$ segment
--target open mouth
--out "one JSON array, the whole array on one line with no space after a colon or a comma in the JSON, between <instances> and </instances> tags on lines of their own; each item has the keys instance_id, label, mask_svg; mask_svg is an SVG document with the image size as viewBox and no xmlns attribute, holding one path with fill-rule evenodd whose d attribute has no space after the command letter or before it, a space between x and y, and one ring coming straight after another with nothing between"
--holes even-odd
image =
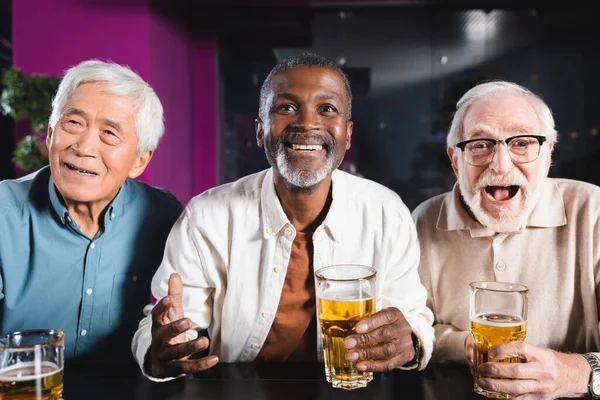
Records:
<instances>
[{"instance_id":1,"label":"open mouth","mask_svg":"<svg viewBox=\"0 0 600 400\"><path fill-rule=\"evenodd\" d=\"M496 201L506 201L511 199L517 194L520 189L520 187L516 185L511 185L509 186L489 186L485 187L485 192Z\"/></svg>"},{"instance_id":2,"label":"open mouth","mask_svg":"<svg viewBox=\"0 0 600 400\"><path fill-rule=\"evenodd\" d=\"M68 169L72 170L79 173L90 176L97 176L98 174L94 172L79 168L74 166L74 165L67 163L65 163Z\"/></svg>"}]
</instances>

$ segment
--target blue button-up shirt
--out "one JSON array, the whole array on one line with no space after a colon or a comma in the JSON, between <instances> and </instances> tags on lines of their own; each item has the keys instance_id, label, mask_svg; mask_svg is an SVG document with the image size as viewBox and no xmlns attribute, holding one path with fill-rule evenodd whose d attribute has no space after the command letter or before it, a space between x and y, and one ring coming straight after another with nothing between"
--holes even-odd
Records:
<instances>
[{"instance_id":1,"label":"blue button-up shirt","mask_svg":"<svg viewBox=\"0 0 600 400\"><path fill-rule=\"evenodd\" d=\"M0 333L41 328L61 329L65 334L65 359L82 358L97 361L132 360L130 349L131 339L143 314L142 309L150 300L150 281L162 258L166 239L172 226L182 211L181 204L168 192L128 179L105 212L103 227L92 240L84 235L61 201L53 182L49 168L46 167L21 179L0 181Z\"/></svg>"}]
</instances>

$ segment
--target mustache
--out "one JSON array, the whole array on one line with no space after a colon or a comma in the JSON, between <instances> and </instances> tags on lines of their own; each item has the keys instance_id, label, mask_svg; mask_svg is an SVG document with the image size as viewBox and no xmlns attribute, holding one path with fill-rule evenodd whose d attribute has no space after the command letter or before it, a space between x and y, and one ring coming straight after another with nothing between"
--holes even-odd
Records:
<instances>
[{"instance_id":1,"label":"mustache","mask_svg":"<svg viewBox=\"0 0 600 400\"><path fill-rule=\"evenodd\" d=\"M281 134L277 140L277 146L283 146L287 143L293 143L296 139L301 138L301 140L308 140L317 142L322 143L326 151L329 152L334 149L334 139L330 136L315 132L304 132L286 131Z\"/></svg>"},{"instance_id":2,"label":"mustache","mask_svg":"<svg viewBox=\"0 0 600 400\"><path fill-rule=\"evenodd\" d=\"M518 186L524 188L529 188L529 183L524 175L520 171L516 170L511 171L507 174L501 175L496 174L487 168L479 177L475 185L475 189L482 189L489 186Z\"/></svg>"}]
</instances>

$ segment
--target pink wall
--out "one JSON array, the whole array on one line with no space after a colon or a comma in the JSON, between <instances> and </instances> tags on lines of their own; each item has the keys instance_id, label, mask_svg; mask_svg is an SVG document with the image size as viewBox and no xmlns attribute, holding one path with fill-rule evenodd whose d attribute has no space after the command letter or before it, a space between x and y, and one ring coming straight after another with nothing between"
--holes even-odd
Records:
<instances>
[{"instance_id":1,"label":"pink wall","mask_svg":"<svg viewBox=\"0 0 600 400\"><path fill-rule=\"evenodd\" d=\"M217 184L216 145L217 141L216 84L219 75L216 66L217 49L215 39L208 38L192 43L186 32L152 13L145 0L19 0L13 2L13 64L27 73L39 73L58 76L67 68L89 58L109 59L115 62L128 65L152 85L162 102L165 110L166 133L148 168L140 179L152 185L162 187L172 192L185 204L194 195Z\"/></svg>"},{"instance_id":2,"label":"pink wall","mask_svg":"<svg viewBox=\"0 0 600 400\"><path fill-rule=\"evenodd\" d=\"M187 202L193 195L192 176L193 170L191 147L193 137L192 124L192 93L190 59L191 52L188 38L186 33L157 16L150 19L150 40L152 44L150 55L151 72L150 81L163 105L165 118L165 133L151 163L153 167L152 176L154 184L168 189L183 202Z\"/></svg>"},{"instance_id":3,"label":"pink wall","mask_svg":"<svg viewBox=\"0 0 600 400\"><path fill-rule=\"evenodd\" d=\"M218 132L218 113L217 78L218 74L217 67L217 57L216 40L211 38L196 39L193 45L192 62L192 68L194 72L192 83L193 91L193 125L197 133L193 138L192 146L193 158L193 186L200 192L210 188L219 181L218 172L218 165L219 143L217 134L211 135L210 132Z\"/></svg>"}]
</instances>

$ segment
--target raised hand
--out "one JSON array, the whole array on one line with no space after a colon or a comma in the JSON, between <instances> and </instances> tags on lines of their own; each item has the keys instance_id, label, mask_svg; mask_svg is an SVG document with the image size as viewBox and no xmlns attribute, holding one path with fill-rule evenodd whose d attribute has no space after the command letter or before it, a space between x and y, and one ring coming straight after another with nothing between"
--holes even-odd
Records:
<instances>
[{"instance_id":1,"label":"raised hand","mask_svg":"<svg viewBox=\"0 0 600 400\"><path fill-rule=\"evenodd\" d=\"M168 284L168 295L161 299L152 310L152 342L150 347L147 371L151 376L158 378L174 377L182 374L198 372L213 367L218 361L217 356L211 355L199 359L189 360L189 356L209 347L209 339L203 336L191 341L187 341L186 332L192 328L192 321L184 316L182 301L183 301L183 287L181 278L179 274L173 273L170 277Z\"/></svg>"},{"instance_id":2,"label":"raised hand","mask_svg":"<svg viewBox=\"0 0 600 400\"><path fill-rule=\"evenodd\" d=\"M350 361L357 361L356 368L360 371L388 371L406 364L415 358L415 352L412 339L412 328L398 309L390 306L360 321L356 326L356 334L350 335L344 340L344 345L347 350L346 359Z\"/></svg>"}]
</instances>

